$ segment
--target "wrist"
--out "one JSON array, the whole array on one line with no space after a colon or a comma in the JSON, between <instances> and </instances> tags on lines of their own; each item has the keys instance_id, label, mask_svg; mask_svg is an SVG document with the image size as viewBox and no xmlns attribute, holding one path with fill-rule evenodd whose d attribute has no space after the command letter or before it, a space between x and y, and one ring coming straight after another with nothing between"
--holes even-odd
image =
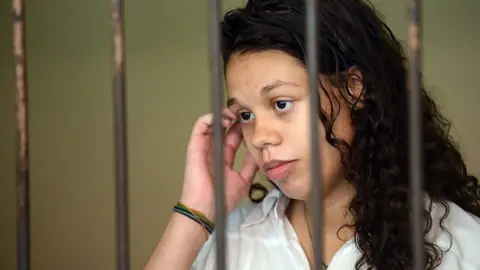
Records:
<instances>
[{"instance_id":1,"label":"wrist","mask_svg":"<svg viewBox=\"0 0 480 270\"><path fill-rule=\"evenodd\" d=\"M204 229L198 223L182 214L173 211L171 219L171 224L172 228L177 231L181 231L182 237L188 237L188 239L197 243L202 244L208 240L209 236L206 234Z\"/></svg>"},{"instance_id":2,"label":"wrist","mask_svg":"<svg viewBox=\"0 0 480 270\"><path fill-rule=\"evenodd\" d=\"M202 215L213 223L213 222L215 218L215 210L214 205L212 208L212 205L204 202L206 200L194 200L186 198L181 198L178 202L189 208L191 210Z\"/></svg>"},{"instance_id":3,"label":"wrist","mask_svg":"<svg viewBox=\"0 0 480 270\"><path fill-rule=\"evenodd\" d=\"M189 218L194 221L201 226L204 230L207 237L208 239L209 234L212 234L214 230L214 225L212 221L207 218L204 214L189 208L185 205L180 202L178 202L174 207L173 209L174 211L183 215Z\"/></svg>"}]
</instances>

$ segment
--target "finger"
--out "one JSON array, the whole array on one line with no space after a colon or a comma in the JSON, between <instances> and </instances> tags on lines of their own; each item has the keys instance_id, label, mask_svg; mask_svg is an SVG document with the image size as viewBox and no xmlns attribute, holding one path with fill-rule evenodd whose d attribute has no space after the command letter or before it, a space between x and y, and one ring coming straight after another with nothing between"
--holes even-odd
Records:
<instances>
[{"instance_id":1,"label":"finger","mask_svg":"<svg viewBox=\"0 0 480 270\"><path fill-rule=\"evenodd\" d=\"M240 145L243 140L243 134L240 126L238 122L232 125L228 131L226 135L225 142L225 148L224 153L225 157L225 162L227 166L232 167L235 159L236 152L237 152Z\"/></svg>"},{"instance_id":2,"label":"finger","mask_svg":"<svg viewBox=\"0 0 480 270\"><path fill-rule=\"evenodd\" d=\"M208 152L211 147L212 132L209 131L211 128L213 121L213 114L209 113L198 118L194 125L190 139L188 145L188 150L199 151L203 155L208 155ZM226 128L232 124L232 120L225 115L222 119L222 125Z\"/></svg>"},{"instance_id":3,"label":"finger","mask_svg":"<svg viewBox=\"0 0 480 270\"><path fill-rule=\"evenodd\" d=\"M224 127L228 128L231 124L232 125L237 118L235 114L230 110L228 108L224 108L222 112L222 119L226 119L224 123ZM208 128L208 133L213 133L213 121L212 119L212 123ZM226 130L227 129L224 129L224 133Z\"/></svg>"},{"instance_id":4,"label":"finger","mask_svg":"<svg viewBox=\"0 0 480 270\"><path fill-rule=\"evenodd\" d=\"M224 130L223 134L225 133L226 129L232 125L233 121L233 120L228 119L224 118L222 120L223 132ZM207 135L205 134L212 135L213 133L213 126L209 126L206 132L205 132L201 135Z\"/></svg>"},{"instance_id":5,"label":"finger","mask_svg":"<svg viewBox=\"0 0 480 270\"><path fill-rule=\"evenodd\" d=\"M243 164L240 174L248 183L251 183L253 180L259 168L258 167L253 157L250 153L248 153L245 158Z\"/></svg>"},{"instance_id":6,"label":"finger","mask_svg":"<svg viewBox=\"0 0 480 270\"><path fill-rule=\"evenodd\" d=\"M228 108L224 108L222 111L223 114L229 118L229 119L234 120L236 119L236 115Z\"/></svg>"},{"instance_id":7,"label":"finger","mask_svg":"<svg viewBox=\"0 0 480 270\"><path fill-rule=\"evenodd\" d=\"M213 114L209 113L198 118L194 125L192 132L192 136L201 135L203 135L207 134L212 127L213 123ZM222 121L222 126L227 127L232 123L233 119L226 115L222 115L221 119Z\"/></svg>"},{"instance_id":8,"label":"finger","mask_svg":"<svg viewBox=\"0 0 480 270\"><path fill-rule=\"evenodd\" d=\"M236 150L236 149L229 146L228 145L230 138L231 134L234 132L240 132L241 135L241 129L233 122L229 122L229 124L225 127L229 128L227 127L235 128L231 131L229 130L225 136L223 144L224 146L224 155L223 159L225 164L229 165L230 167L233 166L233 162ZM210 137L209 160L209 164L213 164L214 148L213 144L212 146L213 137ZM209 132L213 133L210 127ZM241 136L240 141L241 143L242 137L242 136Z\"/></svg>"},{"instance_id":9,"label":"finger","mask_svg":"<svg viewBox=\"0 0 480 270\"><path fill-rule=\"evenodd\" d=\"M212 127L214 119L214 114L212 113L208 113L198 118L194 125L194 127L192 133L195 134L204 134L207 129ZM226 122L230 123L234 121L236 118L235 114L229 109L225 107L222 111L221 116L222 122Z\"/></svg>"}]
</instances>

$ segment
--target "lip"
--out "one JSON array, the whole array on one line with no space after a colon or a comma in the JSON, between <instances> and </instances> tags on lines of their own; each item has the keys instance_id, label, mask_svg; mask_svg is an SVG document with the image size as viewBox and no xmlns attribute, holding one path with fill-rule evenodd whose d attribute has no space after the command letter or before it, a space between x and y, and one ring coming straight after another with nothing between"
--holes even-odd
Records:
<instances>
[{"instance_id":1,"label":"lip","mask_svg":"<svg viewBox=\"0 0 480 270\"><path fill-rule=\"evenodd\" d=\"M274 160L267 163L263 166L266 172L269 179L269 180L274 181L278 181L282 180L286 178L292 173L295 168L297 160Z\"/></svg>"}]
</instances>

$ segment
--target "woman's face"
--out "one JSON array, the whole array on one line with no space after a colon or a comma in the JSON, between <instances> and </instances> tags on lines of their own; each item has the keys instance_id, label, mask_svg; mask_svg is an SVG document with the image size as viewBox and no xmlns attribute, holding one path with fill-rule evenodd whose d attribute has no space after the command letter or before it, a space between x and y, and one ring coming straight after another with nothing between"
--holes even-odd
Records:
<instances>
[{"instance_id":1,"label":"woman's face","mask_svg":"<svg viewBox=\"0 0 480 270\"><path fill-rule=\"evenodd\" d=\"M309 108L310 100L308 84L308 72L296 59L282 52L276 51L264 51L231 56L226 71L226 83L228 95L228 106L232 112L236 114L241 124L245 143L248 150L254 157L258 165L286 196L295 199L308 200L311 184L310 171L311 153L309 125ZM329 193L343 181L340 153L325 140L323 125L319 119L318 131L319 139L319 152L322 184L324 192ZM344 99L340 97L339 90L331 86L325 79L321 78L323 84L332 98L334 113L340 112L336 118L333 130L336 137L350 143L353 136L353 131L350 120L350 108ZM325 94L321 91L322 108L329 114L331 106ZM338 103L331 94L338 96Z\"/></svg>"}]
</instances>

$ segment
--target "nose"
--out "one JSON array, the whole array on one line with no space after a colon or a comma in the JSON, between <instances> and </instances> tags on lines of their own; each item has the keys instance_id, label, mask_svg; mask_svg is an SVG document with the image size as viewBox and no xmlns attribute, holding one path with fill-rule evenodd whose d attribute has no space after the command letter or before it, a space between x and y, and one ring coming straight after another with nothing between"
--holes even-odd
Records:
<instances>
[{"instance_id":1,"label":"nose","mask_svg":"<svg viewBox=\"0 0 480 270\"><path fill-rule=\"evenodd\" d=\"M252 146L260 150L263 149L268 146L273 146L277 145L281 143L282 138L278 131L274 128L270 126L267 124L262 124L257 121L251 140L251 142Z\"/></svg>"}]
</instances>

